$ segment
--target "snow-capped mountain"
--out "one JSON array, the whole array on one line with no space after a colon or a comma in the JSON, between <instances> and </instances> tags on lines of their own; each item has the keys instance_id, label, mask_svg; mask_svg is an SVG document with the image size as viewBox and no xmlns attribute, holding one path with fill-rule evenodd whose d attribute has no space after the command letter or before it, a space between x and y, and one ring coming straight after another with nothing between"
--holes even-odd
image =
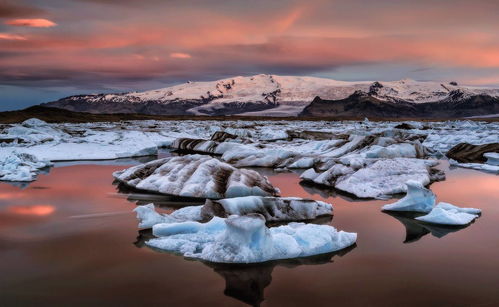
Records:
<instances>
[{"instance_id":1,"label":"snow-capped mountain","mask_svg":"<svg viewBox=\"0 0 499 307\"><path fill-rule=\"evenodd\" d=\"M76 95L45 104L45 106L61 108L76 111L96 113L134 113L176 115L229 115L233 114L263 116L297 116L317 97L329 101L344 100L356 93L363 93L378 100L393 103L408 103L413 104L430 103L447 100L462 100L481 95L489 96L495 99L499 98L499 89L465 87L453 82L422 82L411 80L404 80L388 82L367 81L357 82L347 82L315 77L281 76L263 74L247 77L238 77L206 82L190 82L156 90L118 94Z\"/></svg>"}]
</instances>

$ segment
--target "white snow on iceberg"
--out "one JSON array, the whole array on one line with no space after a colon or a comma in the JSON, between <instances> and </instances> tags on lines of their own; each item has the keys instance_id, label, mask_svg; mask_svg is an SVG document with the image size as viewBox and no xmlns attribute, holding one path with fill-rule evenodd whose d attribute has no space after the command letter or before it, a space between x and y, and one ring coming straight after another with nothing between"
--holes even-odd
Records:
<instances>
[{"instance_id":1,"label":"white snow on iceberg","mask_svg":"<svg viewBox=\"0 0 499 307\"><path fill-rule=\"evenodd\" d=\"M399 211L422 212L427 213L431 211L435 203L436 198L434 194L431 190L427 189L419 182L410 180L411 181L406 182L407 190L407 194L403 198L392 204L383 205L382 210L387 211Z\"/></svg>"},{"instance_id":2,"label":"white snow on iceberg","mask_svg":"<svg viewBox=\"0 0 499 307\"><path fill-rule=\"evenodd\" d=\"M417 220L433 224L446 225L460 226L467 225L480 216L481 210L473 208L461 208L447 203L441 202L430 211L427 215L416 217Z\"/></svg>"},{"instance_id":3,"label":"white snow on iceberg","mask_svg":"<svg viewBox=\"0 0 499 307\"><path fill-rule=\"evenodd\" d=\"M141 229L152 228L154 225L162 223L175 223L187 221L201 221L201 210L202 206L190 206L179 209L170 214L164 214L158 213L155 209L154 204L150 204L144 205L139 206L133 210L137 214L137 218L139 221L138 228Z\"/></svg>"},{"instance_id":4,"label":"white snow on iceberg","mask_svg":"<svg viewBox=\"0 0 499 307\"><path fill-rule=\"evenodd\" d=\"M433 179L430 173L430 166L435 165L434 161L404 158L396 158L394 159L387 159L375 160L365 159L351 164L361 169L355 170L353 166L347 166L337 163L332 166L326 171L322 173L317 172L313 169L308 170L302 174L301 178L307 181L311 181L315 183L334 187L339 190L347 192L361 198L383 198L388 195L406 192L407 190L405 183L410 180L415 181L422 185L428 185ZM364 167L364 163L369 165Z\"/></svg>"},{"instance_id":5,"label":"white snow on iceberg","mask_svg":"<svg viewBox=\"0 0 499 307\"><path fill-rule=\"evenodd\" d=\"M254 263L280 259L303 257L327 253L343 249L352 245L356 242L357 234L338 231L333 227L326 225L321 225L298 223L294 223L284 226L269 228L265 227L265 218L257 213L244 216L231 216L226 219L215 217L208 223L188 222L169 224L158 224L153 227L153 234L159 238L149 240L146 244L154 248L179 253L187 257L201 259L207 261L219 263Z\"/></svg>"},{"instance_id":6,"label":"white snow on iceberg","mask_svg":"<svg viewBox=\"0 0 499 307\"><path fill-rule=\"evenodd\" d=\"M499 174L499 165L490 164L488 160L487 163L460 163L452 159L449 160L450 165L460 167L473 169L486 172L497 174Z\"/></svg>"},{"instance_id":7,"label":"white snow on iceberg","mask_svg":"<svg viewBox=\"0 0 499 307\"><path fill-rule=\"evenodd\" d=\"M8 181L29 182L35 180L40 169L48 167L52 165L52 163L48 161L38 159L34 156L26 153L18 153L14 151L5 155L0 152L0 181Z\"/></svg>"}]
</instances>

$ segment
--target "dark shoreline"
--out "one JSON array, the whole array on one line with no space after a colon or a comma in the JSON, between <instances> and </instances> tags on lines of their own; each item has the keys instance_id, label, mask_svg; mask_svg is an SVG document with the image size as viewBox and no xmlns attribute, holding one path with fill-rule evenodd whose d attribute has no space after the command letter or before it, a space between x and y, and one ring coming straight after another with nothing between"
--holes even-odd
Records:
<instances>
[{"instance_id":1,"label":"dark shoreline","mask_svg":"<svg viewBox=\"0 0 499 307\"><path fill-rule=\"evenodd\" d=\"M36 118L51 123L61 123L65 122L70 123L103 122L113 122L137 120L195 120L204 121L208 120L215 121L233 121L237 120L246 121L260 121L264 120L271 121L339 121L346 120L363 121L365 117L281 117L247 116L230 115L232 116L203 116L181 115L153 115L129 113L130 114L99 114L76 112L55 108L39 106L34 106L21 110L0 112L0 124L8 124L19 123L30 118ZM499 117L489 118L391 118L374 118L369 118L370 121L417 121L432 122L454 120L465 120L494 122L499 121Z\"/></svg>"}]
</instances>

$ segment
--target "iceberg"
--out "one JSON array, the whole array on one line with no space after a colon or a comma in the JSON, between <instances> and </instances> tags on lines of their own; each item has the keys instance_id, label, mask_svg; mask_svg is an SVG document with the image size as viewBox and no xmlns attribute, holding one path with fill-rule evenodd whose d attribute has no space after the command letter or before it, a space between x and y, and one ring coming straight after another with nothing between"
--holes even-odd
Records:
<instances>
[{"instance_id":1,"label":"iceberg","mask_svg":"<svg viewBox=\"0 0 499 307\"><path fill-rule=\"evenodd\" d=\"M432 181L427 161L417 159L399 158L393 159L385 159L379 160L372 164L355 172L351 175L338 178L334 186L338 189L355 195L361 198L383 198L389 195L408 191L405 183L410 180L417 182L422 186L427 185Z\"/></svg>"},{"instance_id":2,"label":"iceberg","mask_svg":"<svg viewBox=\"0 0 499 307\"><path fill-rule=\"evenodd\" d=\"M201 206L190 206L179 209L170 214L164 214L158 213L155 209L155 207L153 203L145 205L141 205L137 207L133 210L137 215L137 219L140 221L138 225L139 229L145 229L152 228L154 225L164 223L175 223L187 221L201 221Z\"/></svg>"},{"instance_id":3,"label":"iceberg","mask_svg":"<svg viewBox=\"0 0 499 307\"><path fill-rule=\"evenodd\" d=\"M217 199L254 195L265 196L279 196L279 190L273 187L266 177L253 170L239 169L209 156L197 155L188 155L184 156L170 157L153 161L116 172L113 175L116 180L131 187L142 190L170 195L197 198L210 198Z\"/></svg>"},{"instance_id":4,"label":"iceberg","mask_svg":"<svg viewBox=\"0 0 499 307\"><path fill-rule=\"evenodd\" d=\"M300 223L291 223L284 226L269 228L265 227L265 217L259 214L250 214L243 216L231 216L227 218L215 217L207 223L189 222L166 224L167 223L153 225L153 235L159 238L149 240L146 244L151 247L181 254L187 257L218 263L255 263L273 260L312 256L340 250L350 246L356 242L357 234L337 230L332 226Z\"/></svg>"},{"instance_id":5,"label":"iceberg","mask_svg":"<svg viewBox=\"0 0 499 307\"><path fill-rule=\"evenodd\" d=\"M36 157L32 155L25 153L20 153L13 151L5 155L5 154L0 153L0 181L30 182L36 180L39 170L54 165L50 162L45 160L40 160Z\"/></svg>"},{"instance_id":6,"label":"iceberg","mask_svg":"<svg viewBox=\"0 0 499 307\"><path fill-rule=\"evenodd\" d=\"M449 163L452 166L473 169L490 173L499 174L499 165L496 165L488 163L460 163L450 158Z\"/></svg>"},{"instance_id":7,"label":"iceberg","mask_svg":"<svg viewBox=\"0 0 499 307\"><path fill-rule=\"evenodd\" d=\"M427 189L419 182L410 180L406 182L407 190L407 194L403 198L392 204L383 205L382 210L385 211L401 211L420 212L427 213L431 211L435 203L436 198L434 194L431 190Z\"/></svg>"},{"instance_id":8,"label":"iceberg","mask_svg":"<svg viewBox=\"0 0 499 307\"><path fill-rule=\"evenodd\" d=\"M248 196L217 200L211 200L207 199L204 205L200 206L190 206L179 209L170 214L161 214L156 211L153 204L142 205L134 209L137 214L139 222L139 228L150 228L157 224L164 223L171 223L189 221L209 221L215 216L224 218L233 215L246 215L254 213L258 213L264 216L266 222L287 221L299 221L316 219L316 218L333 214L333 206L325 202L291 197L284 198L274 197Z\"/></svg>"},{"instance_id":9,"label":"iceberg","mask_svg":"<svg viewBox=\"0 0 499 307\"><path fill-rule=\"evenodd\" d=\"M427 215L416 217L417 220L433 224L448 225L452 225L459 226L466 225L470 223L480 216L481 210L474 208L461 208L447 203L441 202L430 211Z\"/></svg>"},{"instance_id":10,"label":"iceberg","mask_svg":"<svg viewBox=\"0 0 499 307\"><path fill-rule=\"evenodd\" d=\"M495 152L487 152L489 153L484 153L483 157L487 159L488 160L484 163L495 166L499 166L499 153Z\"/></svg>"},{"instance_id":11,"label":"iceberg","mask_svg":"<svg viewBox=\"0 0 499 307\"><path fill-rule=\"evenodd\" d=\"M481 215L481 210L474 208L462 208L448 203L442 202L438 203L435 207L435 200L436 198L433 192L425 188L417 182L411 181L406 182L407 188L407 195L395 203L382 206L382 211L392 211L421 212L427 214L413 218L419 221L434 224L454 226L463 226L468 224Z\"/></svg>"}]
</instances>

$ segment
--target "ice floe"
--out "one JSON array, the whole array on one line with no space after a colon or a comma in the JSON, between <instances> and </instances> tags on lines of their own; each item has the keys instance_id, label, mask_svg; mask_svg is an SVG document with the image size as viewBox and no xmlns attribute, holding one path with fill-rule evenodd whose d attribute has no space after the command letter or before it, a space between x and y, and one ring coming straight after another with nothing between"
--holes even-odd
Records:
<instances>
[{"instance_id":1,"label":"ice floe","mask_svg":"<svg viewBox=\"0 0 499 307\"><path fill-rule=\"evenodd\" d=\"M431 211L435 203L436 198L433 192L425 188L420 182L409 180L411 181L406 182L407 190L407 194L403 198L392 204L383 205L382 210L389 211L401 211L420 212L427 213Z\"/></svg>"},{"instance_id":2,"label":"ice floe","mask_svg":"<svg viewBox=\"0 0 499 307\"><path fill-rule=\"evenodd\" d=\"M499 165L492 165L488 163L460 163L452 159L449 160L450 165L458 167L467 168L473 169L481 171L499 174Z\"/></svg>"},{"instance_id":3,"label":"ice floe","mask_svg":"<svg viewBox=\"0 0 499 307\"><path fill-rule=\"evenodd\" d=\"M407 181L407 188L408 191L406 196L393 204L384 205L382 208L383 211L394 211L419 212L426 213L426 215L414 217L416 220L428 223L434 224L456 226L463 226L468 224L480 216L482 210L474 208L462 208L448 203L442 202L438 203L435 207L435 200L436 198L433 192L425 188L417 182L411 181Z\"/></svg>"},{"instance_id":4,"label":"ice floe","mask_svg":"<svg viewBox=\"0 0 499 307\"><path fill-rule=\"evenodd\" d=\"M131 187L142 190L185 197L206 198L225 198L254 195L265 196L278 196L279 190L273 187L266 177L252 170L239 169L209 156L197 155L188 155L184 156L172 157L156 160L113 173L115 179Z\"/></svg>"},{"instance_id":5,"label":"ice floe","mask_svg":"<svg viewBox=\"0 0 499 307\"><path fill-rule=\"evenodd\" d=\"M470 223L480 216L481 210L473 208L462 208L443 202L439 202L427 215L416 217L417 220L425 222L434 224L447 225L454 225L458 226L462 225L466 225Z\"/></svg>"},{"instance_id":6,"label":"ice floe","mask_svg":"<svg viewBox=\"0 0 499 307\"><path fill-rule=\"evenodd\" d=\"M405 183L410 180L415 181L422 185L426 185L435 180L432 175L430 168L436 164L436 161L404 158L396 158L394 159L382 159L378 160L366 159L362 159L356 162L354 167L345 165L340 163L333 164L329 169L323 172L318 172L314 169L309 169L301 175L301 179L318 184L333 187L337 189L354 195L361 198L383 198L388 195L406 192L407 188ZM351 160L348 164L352 164Z\"/></svg>"},{"instance_id":7,"label":"ice floe","mask_svg":"<svg viewBox=\"0 0 499 307\"><path fill-rule=\"evenodd\" d=\"M243 216L231 216L227 218L215 217L207 223L188 222L168 224L164 223L153 226L153 235L159 238L149 240L146 244L155 248L181 254L187 257L200 259L211 262L222 263L252 263L309 256L327 253L343 249L352 245L356 242L357 234L337 230L332 226L298 223L293 223L283 226L269 228L265 227L265 218L259 214L251 214Z\"/></svg>"},{"instance_id":8,"label":"ice floe","mask_svg":"<svg viewBox=\"0 0 499 307\"><path fill-rule=\"evenodd\" d=\"M258 213L264 216L266 222L297 221L311 220L319 217L333 214L333 205L320 201L290 197L273 197L247 196L227 199L213 200L206 200L205 204L201 206L190 206L179 209L170 214L161 214L156 211L154 205L150 204L139 206L134 210L137 214L139 222L139 228L148 228L160 223L169 223L189 221L207 221L215 217L228 217L232 215L245 215L254 213Z\"/></svg>"},{"instance_id":9,"label":"ice floe","mask_svg":"<svg viewBox=\"0 0 499 307\"><path fill-rule=\"evenodd\" d=\"M44 160L40 160L36 157L32 155L25 153L18 153L14 151L7 154L2 154L0 151L0 181L28 182L36 180L37 175L40 169L46 168L52 165L52 163L48 161Z\"/></svg>"}]
</instances>

